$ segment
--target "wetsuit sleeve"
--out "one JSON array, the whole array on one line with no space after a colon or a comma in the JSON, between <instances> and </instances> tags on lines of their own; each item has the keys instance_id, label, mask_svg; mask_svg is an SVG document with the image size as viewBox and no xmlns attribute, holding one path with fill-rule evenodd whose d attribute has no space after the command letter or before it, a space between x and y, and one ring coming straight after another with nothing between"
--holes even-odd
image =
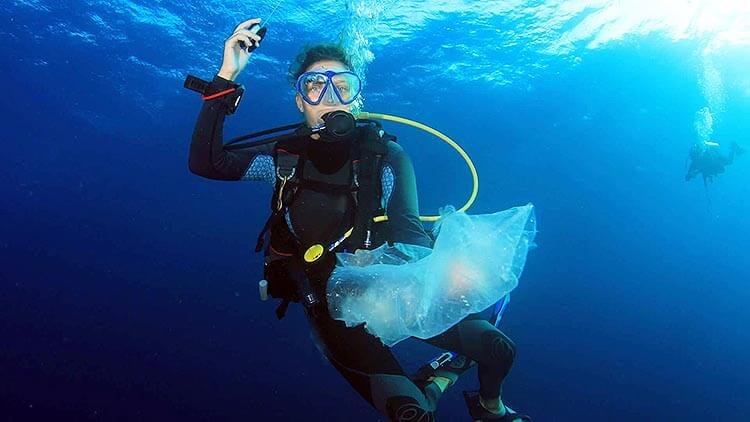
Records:
<instances>
[{"instance_id":1,"label":"wetsuit sleeve","mask_svg":"<svg viewBox=\"0 0 750 422\"><path fill-rule=\"evenodd\" d=\"M387 205L386 212L388 216L388 241L430 247L432 242L419 219L419 209L415 173L411 162L408 156L398 144L390 141L389 145L388 164L393 172L393 189Z\"/></svg>"},{"instance_id":2,"label":"wetsuit sleeve","mask_svg":"<svg viewBox=\"0 0 750 422\"><path fill-rule=\"evenodd\" d=\"M269 171L273 171L270 145L251 150L231 151L225 149L223 145L223 126L229 107L225 97L216 98L205 102L200 112L192 137L189 156L189 168L191 172L200 176L217 180L268 180L267 171L257 171L261 169L268 169L270 160L271 166ZM217 92L236 86L231 82L216 75L212 81L210 91Z\"/></svg>"}]
</instances>

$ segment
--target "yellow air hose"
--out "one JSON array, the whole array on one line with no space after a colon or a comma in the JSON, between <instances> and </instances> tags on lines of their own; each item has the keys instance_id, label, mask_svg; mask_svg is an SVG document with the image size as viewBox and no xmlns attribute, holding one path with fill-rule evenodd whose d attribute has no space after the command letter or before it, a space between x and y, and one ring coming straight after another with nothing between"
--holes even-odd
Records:
<instances>
[{"instance_id":1,"label":"yellow air hose","mask_svg":"<svg viewBox=\"0 0 750 422\"><path fill-rule=\"evenodd\" d=\"M479 178L475 167L471 159L465 151L454 141L444 134L430 127L418 122L401 117L377 113L362 112L357 115L357 119L379 119L386 120L411 126L431 134L442 140L448 144L459 153L466 163L471 173L473 182L473 188L470 196L467 202L457 211L464 212L469 209L474 202L478 194ZM420 220L426 222L433 222L439 220L441 216L419 216ZM387 216L383 215L374 218L373 221L378 222L387 221Z\"/></svg>"}]
</instances>

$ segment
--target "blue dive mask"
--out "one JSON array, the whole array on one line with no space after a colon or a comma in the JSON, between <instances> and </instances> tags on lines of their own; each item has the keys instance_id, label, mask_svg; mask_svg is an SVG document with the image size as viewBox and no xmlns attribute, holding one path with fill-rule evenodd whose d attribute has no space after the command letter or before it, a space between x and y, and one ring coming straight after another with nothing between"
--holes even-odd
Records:
<instances>
[{"instance_id":1,"label":"blue dive mask","mask_svg":"<svg viewBox=\"0 0 750 422\"><path fill-rule=\"evenodd\" d=\"M354 73L350 71L340 71L338 72L329 70L325 72L312 71L303 73L297 80L296 85L296 90L304 100L306 102L311 105L318 105L322 102L333 104L337 104L348 105L354 102L361 92L362 86L361 79Z\"/></svg>"}]
</instances>

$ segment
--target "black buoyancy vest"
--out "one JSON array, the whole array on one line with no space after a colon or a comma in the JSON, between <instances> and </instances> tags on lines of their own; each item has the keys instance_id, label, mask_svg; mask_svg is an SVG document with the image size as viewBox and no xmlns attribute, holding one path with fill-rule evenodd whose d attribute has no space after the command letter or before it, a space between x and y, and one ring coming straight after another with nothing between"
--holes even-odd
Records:
<instances>
[{"instance_id":1,"label":"black buoyancy vest","mask_svg":"<svg viewBox=\"0 0 750 422\"><path fill-rule=\"evenodd\" d=\"M274 159L276 167L276 183L271 205L272 213L258 239L255 251L261 251L264 245L265 233L270 231L270 240L266 252L266 267L272 262L277 268L284 261L284 267L303 268L309 269L311 264L306 264L302 258L307 248L315 244L322 244L333 253L345 248L349 250L368 248L381 239L373 239L373 217L385 214L382 204L382 173L388 149L387 142L397 140L394 136L387 134L374 124L357 128L356 138L351 142L326 143L303 136L277 143L274 149ZM270 295L285 299L276 315L282 318L289 301L298 301L293 285L280 289L278 283L271 292L274 274L266 272ZM327 257L315 272L329 274L334 262L327 250ZM353 229L349 236L345 237L349 229Z\"/></svg>"},{"instance_id":2,"label":"black buoyancy vest","mask_svg":"<svg viewBox=\"0 0 750 422\"><path fill-rule=\"evenodd\" d=\"M354 229L346 244L351 249L371 248L372 244L372 218L385 213L382 207L382 173L388 149L387 141L395 141L395 137L385 133L376 126L370 125L358 128L356 140L348 143L327 144L304 137L297 138L278 143L273 150L277 177L271 205L273 221L269 221L262 235L270 229L273 238L278 224L289 230L299 243L295 251L286 244L283 253L297 255L312 244L317 243L327 244L332 239L337 239L350 228ZM256 251L262 250L264 242L261 235Z\"/></svg>"}]
</instances>

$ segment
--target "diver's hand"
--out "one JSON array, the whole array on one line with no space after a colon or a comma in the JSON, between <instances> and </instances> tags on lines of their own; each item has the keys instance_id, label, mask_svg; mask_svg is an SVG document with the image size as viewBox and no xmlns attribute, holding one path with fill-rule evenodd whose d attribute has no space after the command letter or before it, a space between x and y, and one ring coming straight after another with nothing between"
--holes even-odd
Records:
<instances>
[{"instance_id":1,"label":"diver's hand","mask_svg":"<svg viewBox=\"0 0 750 422\"><path fill-rule=\"evenodd\" d=\"M241 41L246 46L250 46L254 43L258 47L262 38L255 33L261 28L259 24L261 19L255 18L243 22L236 27L232 35L225 41L222 65L217 75L230 81L234 81L248 63L249 58L252 53L247 53L240 44Z\"/></svg>"}]
</instances>

